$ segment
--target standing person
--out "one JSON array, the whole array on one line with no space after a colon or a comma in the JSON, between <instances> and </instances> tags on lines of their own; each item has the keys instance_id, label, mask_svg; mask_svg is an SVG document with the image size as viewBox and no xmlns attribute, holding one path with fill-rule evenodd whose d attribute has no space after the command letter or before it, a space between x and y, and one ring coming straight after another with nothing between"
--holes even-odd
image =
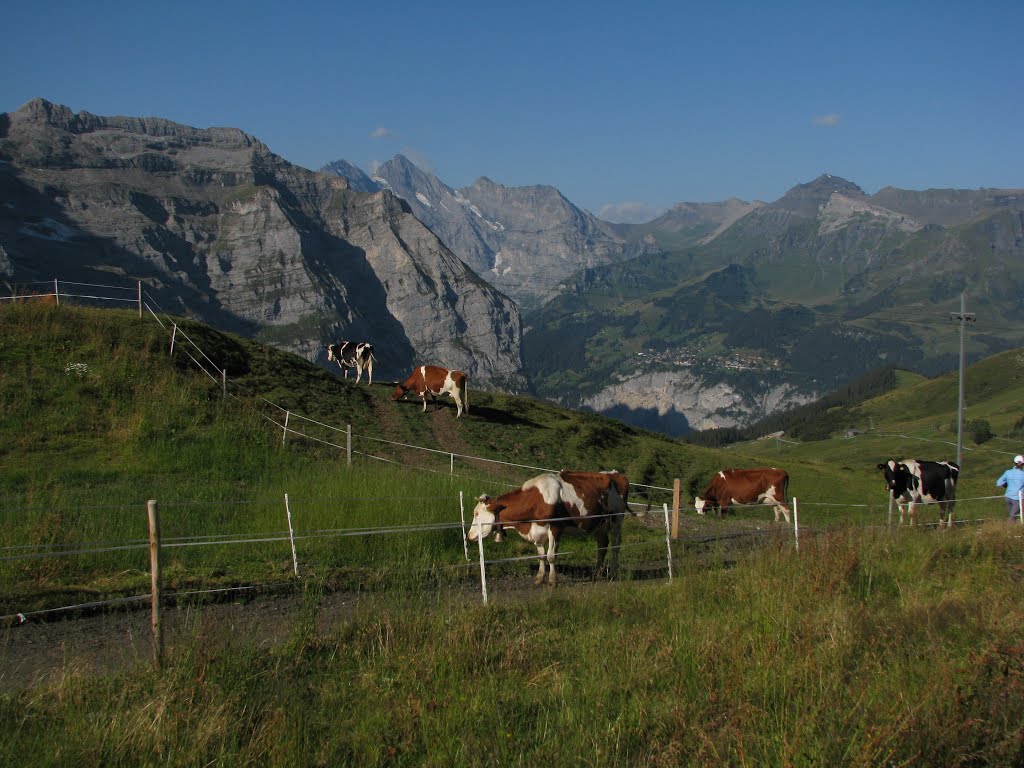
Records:
<instances>
[{"instance_id":1,"label":"standing person","mask_svg":"<svg viewBox=\"0 0 1024 768\"><path fill-rule=\"evenodd\" d=\"M1016 455L1013 460L1015 465L1003 473L996 482L997 486L1006 488L1005 495L1009 518L1011 522L1020 516L1021 512L1019 500L1021 491L1024 487L1024 456Z\"/></svg>"}]
</instances>

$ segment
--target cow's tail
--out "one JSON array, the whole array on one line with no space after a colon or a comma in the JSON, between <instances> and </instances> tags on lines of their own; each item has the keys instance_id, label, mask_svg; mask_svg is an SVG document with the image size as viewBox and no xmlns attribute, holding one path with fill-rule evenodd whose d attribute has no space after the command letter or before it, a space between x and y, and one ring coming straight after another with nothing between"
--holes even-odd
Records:
<instances>
[{"instance_id":1,"label":"cow's tail","mask_svg":"<svg viewBox=\"0 0 1024 768\"><path fill-rule=\"evenodd\" d=\"M782 497L780 501L781 501L783 508L788 510L789 508L786 502L789 498L788 486L789 484L789 477L788 473L784 473L780 486L781 484L780 493Z\"/></svg>"}]
</instances>

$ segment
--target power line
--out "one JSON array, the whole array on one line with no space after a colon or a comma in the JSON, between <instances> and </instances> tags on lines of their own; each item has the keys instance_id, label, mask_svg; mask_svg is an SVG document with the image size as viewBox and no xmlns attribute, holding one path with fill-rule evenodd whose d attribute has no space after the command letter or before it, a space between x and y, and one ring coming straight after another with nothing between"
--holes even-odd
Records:
<instances>
[{"instance_id":1,"label":"power line","mask_svg":"<svg viewBox=\"0 0 1024 768\"><path fill-rule=\"evenodd\" d=\"M965 355L965 333L966 323L976 321L976 314L965 312L965 292L961 292L960 301L960 313L950 313L950 319L957 320L960 324L960 361L958 383L957 441L957 464L962 467L963 441L965 377L966 360Z\"/></svg>"}]
</instances>

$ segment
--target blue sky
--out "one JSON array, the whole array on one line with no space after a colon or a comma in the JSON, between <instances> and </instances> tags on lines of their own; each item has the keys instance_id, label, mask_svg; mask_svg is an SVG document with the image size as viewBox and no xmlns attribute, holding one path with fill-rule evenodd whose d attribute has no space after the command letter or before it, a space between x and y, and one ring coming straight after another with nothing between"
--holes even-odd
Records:
<instances>
[{"instance_id":1,"label":"blue sky","mask_svg":"<svg viewBox=\"0 0 1024 768\"><path fill-rule=\"evenodd\" d=\"M740 199L770 201L825 172L844 177L872 193L887 185L910 189L1024 186L1024 3L1019 0L955 2L596 2L292 2L36 2L1 0L0 111L13 111L35 96L100 115L159 116L197 127L233 126L251 133L289 161L313 169L341 157L367 170L401 152L455 188L485 176L508 186L550 184L577 205L616 221L630 210L642 220L675 203Z\"/></svg>"}]
</instances>

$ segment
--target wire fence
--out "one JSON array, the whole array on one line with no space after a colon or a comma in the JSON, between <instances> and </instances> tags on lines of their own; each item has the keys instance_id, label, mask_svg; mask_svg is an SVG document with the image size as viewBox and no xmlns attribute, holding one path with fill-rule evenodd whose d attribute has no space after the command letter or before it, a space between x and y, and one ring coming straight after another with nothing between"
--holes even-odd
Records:
<instances>
[{"instance_id":1,"label":"wire fence","mask_svg":"<svg viewBox=\"0 0 1024 768\"><path fill-rule=\"evenodd\" d=\"M477 523L466 518L461 496L403 497L407 500L446 500L463 508L460 520L341 528L286 529L167 537L158 544L164 550L217 546L248 546L259 544L291 545L294 559L296 543L335 539L398 536L419 537L426 533L460 533L451 542L452 559L416 565L401 565L409 578L419 573L458 572L464 580L469 569L479 568L483 601L487 602L487 574L504 566L527 563L574 561L579 564L594 556L588 550L555 550L521 555L498 557L485 555L482 538L479 543L479 559L472 559L469 550L469 533ZM701 516L691 515L691 530L675 538L670 537L669 509L667 503L661 509L665 535L662 541L652 534L644 540L622 541L608 553L617 561L624 552L627 556L626 568L633 574L656 572L656 577L668 578L685 563L686 548L746 540L752 542L791 536L798 552L800 536L817 536L848 524L802 527L795 515L792 525L771 523L762 517L744 518L759 525L748 530L724 530L700 524ZM80 541L73 543L16 544L0 547L0 564L29 560L83 557L126 551L144 551L152 546L149 539L127 539L120 541ZM26 610L0 616L0 623L17 624L30 620L95 609L143 603L152 596L146 593L30 611ZM174 600L240 592L286 588L287 581L271 583L168 592L165 596ZM802 502L792 498L793 510L804 507L826 507L830 509L884 509L884 505ZM518 521L546 526L579 522L571 517L545 517ZM957 506L985 504L989 507L1004 496L982 496L955 500ZM954 524L961 526L996 521L998 516L990 515L957 518ZM362 497L383 507L396 501L395 497ZM882 519L876 524L865 524L864 529L893 528ZM765 504L734 505L741 510L762 509ZM922 508L941 506L943 502L920 502ZM920 528L936 528L941 523L926 522ZM612 514L596 514L591 519L618 517ZM295 583L302 581L297 560ZM228 502L232 506L250 502ZM627 514L622 522L634 519Z\"/></svg>"}]
</instances>

